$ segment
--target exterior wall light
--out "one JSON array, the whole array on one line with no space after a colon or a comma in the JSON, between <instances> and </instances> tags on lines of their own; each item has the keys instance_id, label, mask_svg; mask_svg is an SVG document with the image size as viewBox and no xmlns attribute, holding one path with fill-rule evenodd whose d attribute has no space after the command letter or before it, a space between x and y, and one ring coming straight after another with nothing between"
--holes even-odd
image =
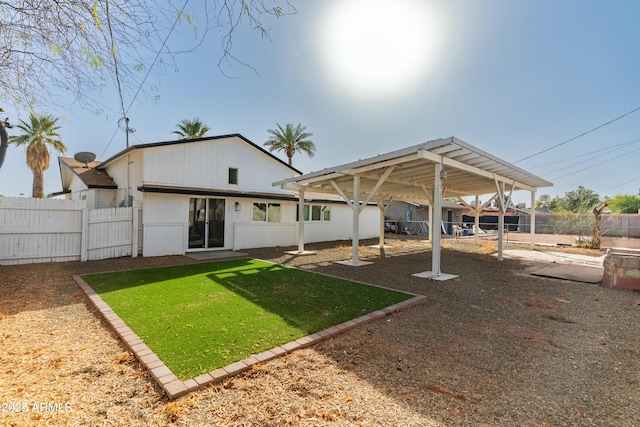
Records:
<instances>
[{"instance_id":1,"label":"exterior wall light","mask_svg":"<svg viewBox=\"0 0 640 427\"><path fill-rule=\"evenodd\" d=\"M236 201L235 204L235 211L240 211L241 209L241 205L240 203Z\"/></svg>"}]
</instances>

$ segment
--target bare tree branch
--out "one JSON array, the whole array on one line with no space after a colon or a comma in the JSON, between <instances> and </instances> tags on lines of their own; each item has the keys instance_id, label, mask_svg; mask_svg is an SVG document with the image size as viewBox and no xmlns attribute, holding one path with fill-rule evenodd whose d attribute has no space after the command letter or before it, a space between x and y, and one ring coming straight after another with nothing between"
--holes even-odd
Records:
<instances>
[{"instance_id":1,"label":"bare tree branch","mask_svg":"<svg viewBox=\"0 0 640 427\"><path fill-rule=\"evenodd\" d=\"M289 0L207 0L191 1L189 10L182 10L185 0L108 0L109 15L106 0L2 0L0 6L0 99L21 108L37 105L62 105L70 96L74 103L101 112L105 107L102 93L104 89L117 87L115 66L119 66L118 72L125 99L132 100L152 68L158 82L164 67L177 65L177 54L192 52L201 47L206 37L211 37L210 29L217 28L221 38L220 63L230 60L244 66L250 66L232 55L234 33L241 26L248 25L264 38L268 38L269 30L265 24L267 19L297 12ZM196 36L192 45L171 49L165 42L176 20L192 29ZM155 64L159 52L162 65ZM150 81L146 87L154 87Z\"/></svg>"}]
</instances>

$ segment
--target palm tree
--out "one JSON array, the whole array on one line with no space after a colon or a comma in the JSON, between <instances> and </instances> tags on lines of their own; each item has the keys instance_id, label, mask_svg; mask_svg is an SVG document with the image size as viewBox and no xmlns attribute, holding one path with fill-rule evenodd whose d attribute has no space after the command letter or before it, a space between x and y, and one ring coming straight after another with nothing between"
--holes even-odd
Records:
<instances>
[{"instance_id":1,"label":"palm tree","mask_svg":"<svg viewBox=\"0 0 640 427\"><path fill-rule=\"evenodd\" d=\"M33 174L32 197L37 198L44 198L44 172L49 168L50 158L49 145L58 152L62 154L66 153L66 147L60 140L57 132L60 128L57 124L58 119L51 116L38 116L31 112L29 122L21 120L17 127L24 133L21 135L11 136L9 139L11 143L15 143L17 146L26 145L26 162Z\"/></svg>"},{"instance_id":2,"label":"palm tree","mask_svg":"<svg viewBox=\"0 0 640 427\"><path fill-rule=\"evenodd\" d=\"M190 139L203 137L211 129L203 123L199 118L194 118L193 120L183 119L177 126L179 130L171 132L175 134L179 136L178 140L186 139Z\"/></svg>"},{"instance_id":3,"label":"palm tree","mask_svg":"<svg viewBox=\"0 0 640 427\"><path fill-rule=\"evenodd\" d=\"M315 153L315 145L312 140L306 139L314 134L305 131L306 127L299 124L294 128L292 124L286 124L284 130L281 125L277 124L278 130L269 129L268 132L272 135L264 144L271 152L276 151L284 151L288 159L289 165L292 166L292 159L295 152L299 151L304 152L312 158Z\"/></svg>"}]
</instances>

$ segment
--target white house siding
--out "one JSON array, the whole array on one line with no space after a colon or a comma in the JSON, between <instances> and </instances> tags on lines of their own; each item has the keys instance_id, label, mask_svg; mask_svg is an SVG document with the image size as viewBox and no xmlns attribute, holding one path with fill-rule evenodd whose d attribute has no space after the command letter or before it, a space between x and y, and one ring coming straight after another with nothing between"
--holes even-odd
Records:
<instances>
[{"instance_id":1,"label":"white house siding","mask_svg":"<svg viewBox=\"0 0 640 427\"><path fill-rule=\"evenodd\" d=\"M347 240L352 238L353 221L352 210L345 204L331 204L331 221L326 222L318 221L305 221L304 240L308 243L339 240ZM378 237L379 233L380 209L376 206L368 206L361 212L359 220L360 232L359 238L364 239ZM297 228L295 242L297 243Z\"/></svg>"},{"instance_id":2,"label":"white house siding","mask_svg":"<svg viewBox=\"0 0 640 427\"><path fill-rule=\"evenodd\" d=\"M115 198L116 205L119 206L125 201L128 187L133 200L142 200L142 193L136 189L142 184L142 154L141 150L134 150L109 164L107 171L117 185L118 189Z\"/></svg>"},{"instance_id":3,"label":"white house siding","mask_svg":"<svg viewBox=\"0 0 640 427\"><path fill-rule=\"evenodd\" d=\"M188 221L188 197L177 195L151 194L145 194L144 198L143 219L143 256L181 255L185 253L187 243Z\"/></svg>"},{"instance_id":4,"label":"white house siding","mask_svg":"<svg viewBox=\"0 0 640 427\"><path fill-rule=\"evenodd\" d=\"M282 223L267 223L245 222L235 223L234 250L262 247L295 246L298 242L298 225L296 219L297 202L282 202ZM305 221L304 242L309 243L352 239L352 209L345 204L331 204L331 221ZM360 215L360 239L374 238L379 236L379 209L374 206L368 206Z\"/></svg>"},{"instance_id":5,"label":"white house siding","mask_svg":"<svg viewBox=\"0 0 640 427\"><path fill-rule=\"evenodd\" d=\"M118 207L118 203L116 201L117 193L115 189L97 188L93 188L89 189L79 178L75 177L71 181L69 188L70 192L66 194L65 198L71 200L77 200L84 201L87 207L91 209L97 209Z\"/></svg>"},{"instance_id":6,"label":"white house siding","mask_svg":"<svg viewBox=\"0 0 640 427\"><path fill-rule=\"evenodd\" d=\"M225 236L223 249L236 250L264 247L296 246L298 237L298 224L296 220L297 203L292 201L268 200L257 198L218 197L225 199ZM145 193L143 219L143 256L181 255L188 251L188 205L190 197L207 197L195 195L178 195ZM309 221L305 223L305 242L316 242L350 239L352 235L352 218L351 209L345 204L331 204L332 221L322 222ZM281 222L260 222L252 221L252 207L254 202L281 203ZM379 208L372 206L364 209L360 216L360 239L378 237L379 225Z\"/></svg>"},{"instance_id":7,"label":"white house siding","mask_svg":"<svg viewBox=\"0 0 640 427\"><path fill-rule=\"evenodd\" d=\"M217 140L211 140L146 148L144 155L144 173L142 178L145 185L156 185L207 188L225 191L262 192L291 194L281 189L272 186L272 182L294 176L293 171L240 139L233 137ZM238 185L228 183L228 168L238 168Z\"/></svg>"},{"instance_id":8,"label":"white house siding","mask_svg":"<svg viewBox=\"0 0 640 427\"><path fill-rule=\"evenodd\" d=\"M95 209L109 208L113 208L120 207L116 199L116 189L108 189L100 188L98 189L93 189L94 205L93 205Z\"/></svg>"}]
</instances>

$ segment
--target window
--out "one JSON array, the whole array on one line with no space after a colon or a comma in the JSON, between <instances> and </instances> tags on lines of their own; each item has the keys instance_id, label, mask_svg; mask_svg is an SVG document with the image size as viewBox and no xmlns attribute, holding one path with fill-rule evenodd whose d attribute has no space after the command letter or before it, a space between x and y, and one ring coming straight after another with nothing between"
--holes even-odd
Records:
<instances>
[{"instance_id":1,"label":"window","mask_svg":"<svg viewBox=\"0 0 640 427\"><path fill-rule=\"evenodd\" d=\"M278 203L269 203L267 209L267 221L270 222L280 222L281 220L281 205Z\"/></svg>"},{"instance_id":2,"label":"window","mask_svg":"<svg viewBox=\"0 0 640 427\"><path fill-rule=\"evenodd\" d=\"M252 221L271 222L281 222L281 205L278 203L264 203L254 202L253 205L252 217Z\"/></svg>"},{"instance_id":3,"label":"window","mask_svg":"<svg viewBox=\"0 0 640 427\"><path fill-rule=\"evenodd\" d=\"M331 221L331 205L304 205L304 221ZM296 221L299 221L299 216L297 212L296 217Z\"/></svg>"},{"instance_id":4,"label":"window","mask_svg":"<svg viewBox=\"0 0 640 427\"><path fill-rule=\"evenodd\" d=\"M322 221L330 221L331 219L331 206L326 205L322 207L322 216L321 214Z\"/></svg>"},{"instance_id":5,"label":"window","mask_svg":"<svg viewBox=\"0 0 640 427\"><path fill-rule=\"evenodd\" d=\"M266 221L266 204L264 203L253 203L253 206L252 221Z\"/></svg>"},{"instance_id":6,"label":"window","mask_svg":"<svg viewBox=\"0 0 640 427\"><path fill-rule=\"evenodd\" d=\"M231 184L238 184L238 169L236 168L229 168L228 171L228 183Z\"/></svg>"}]
</instances>

